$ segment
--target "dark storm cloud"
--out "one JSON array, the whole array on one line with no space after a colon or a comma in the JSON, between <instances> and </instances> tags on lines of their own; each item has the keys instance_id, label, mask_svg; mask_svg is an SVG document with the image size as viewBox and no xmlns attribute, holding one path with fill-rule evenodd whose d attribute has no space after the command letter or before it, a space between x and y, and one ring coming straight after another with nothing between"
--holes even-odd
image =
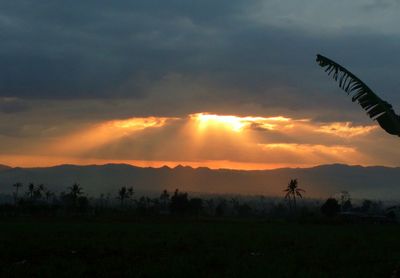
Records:
<instances>
[{"instance_id":1,"label":"dark storm cloud","mask_svg":"<svg viewBox=\"0 0 400 278\"><path fill-rule=\"evenodd\" d=\"M379 10L383 9L396 8L400 3L400 1L398 0L375 0L373 1L365 4L364 7L365 9L370 10Z\"/></svg>"},{"instance_id":2,"label":"dark storm cloud","mask_svg":"<svg viewBox=\"0 0 400 278\"><path fill-rule=\"evenodd\" d=\"M222 1L217 5L209 1L202 1L201 5L190 5L183 1L120 1L112 4L108 1L90 1L80 2L73 5L58 1L42 1L36 2L16 1L11 3L2 3L0 18L3 42L0 51L0 58L3 62L0 71L0 87L2 95L15 95L27 97L96 97L109 96L111 92L131 96L139 93L146 81L151 82L160 78L170 71L183 71L195 66L195 53L202 47L208 48L209 42L202 41L213 23L217 23L224 14L235 6L233 1ZM117 89L133 78L139 81L129 83L133 85L122 92Z\"/></svg>"},{"instance_id":3,"label":"dark storm cloud","mask_svg":"<svg viewBox=\"0 0 400 278\"><path fill-rule=\"evenodd\" d=\"M391 92L400 85L396 74L400 59L398 52L400 44L399 36L368 30L367 26L351 26L336 32L318 32L319 18L311 25L274 23L272 14L265 14L266 23L256 20L251 10L261 3L275 1L160 1L80 1L73 4L62 1L0 1L0 26L2 42L0 49L0 96L43 99L124 98L153 99L156 106L158 98L167 102L184 103L187 109L214 108L213 104L226 99L231 103L256 103L268 110L279 107L291 110L328 111L325 115L318 116L318 120L328 120L332 118L328 109L357 111L346 99L336 97L340 93L336 85L324 75L315 63L315 54L320 52L345 65L396 107L400 102L400 97ZM181 84L175 80L173 86L165 83L165 76L179 74L186 83ZM197 88L200 82L205 88L188 93L190 81ZM282 17L286 16L284 7L292 4L281 3ZM335 15L326 13L327 21L334 19ZM153 89L160 84L165 85L168 89ZM376 0L375 8L385 9L386 5L379 6ZM312 1L306 1L303 6L312 5ZM284 22L297 22L292 18Z\"/></svg>"}]
</instances>

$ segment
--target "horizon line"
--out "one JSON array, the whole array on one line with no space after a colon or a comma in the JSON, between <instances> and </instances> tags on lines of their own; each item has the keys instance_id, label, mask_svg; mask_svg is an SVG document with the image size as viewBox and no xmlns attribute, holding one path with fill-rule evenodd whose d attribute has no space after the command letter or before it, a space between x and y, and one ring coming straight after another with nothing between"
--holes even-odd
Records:
<instances>
[{"instance_id":1,"label":"horizon line","mask_svg":"<svg viewBox=\"0 0 400 278\"><path fill-rule=\"evenodd\" d=\"M219 167L199 166L189 165L193 162L169 162L176 164L173 166L166 164L156 166L152 165L141 165L125 162L106 162L104 163L58 163L47 165L24 166L12 165L12 166L6 163L0 163L0 166L2 166L13 169L17 169L18 168L23 169L46 168L50 168L66 166L87 167L96 166L121 165L145 169L146 168L158 169L165 168L171 169L182 168L200 169L219 170L244 171L267 171L283 169L309 169L319 167L341 165L339 166L358 167L366 168L375 167L394 168L399 168L400 166L374 165L347 164L343 163L332 163L302 166L284 166L269 168L257 168L251 169L247 168L237 168ZM199 162L195 162L192 164L199 164Z\"/></svg>"}]
</instances>

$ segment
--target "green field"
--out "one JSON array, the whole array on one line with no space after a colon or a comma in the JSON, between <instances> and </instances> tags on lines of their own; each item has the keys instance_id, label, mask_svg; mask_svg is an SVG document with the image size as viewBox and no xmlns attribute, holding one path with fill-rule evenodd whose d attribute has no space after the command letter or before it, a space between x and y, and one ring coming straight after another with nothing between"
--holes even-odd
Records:
<instances>
[{"instance_id":1,"label":"green field","mask_svg":"<svg viewBox=\"0 0 400 278\"><path fill-rule=\"evenodd\" d=\"M142 220L95 220L71 219L67 220L31 219L1 220L0 225L0 277L178 277L389 277L400 261L400 225L339 225L317 224L273 223L257 220L203 220L162 218Z\"/></svg>"}]
</instances>

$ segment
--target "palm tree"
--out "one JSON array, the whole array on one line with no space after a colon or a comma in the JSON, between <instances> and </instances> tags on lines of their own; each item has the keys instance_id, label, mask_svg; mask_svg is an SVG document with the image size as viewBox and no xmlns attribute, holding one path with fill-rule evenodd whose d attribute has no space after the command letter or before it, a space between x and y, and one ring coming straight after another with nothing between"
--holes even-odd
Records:
<instances>
[{"instance_id":1,"label":"palm tree","mask_svg":"<svg viewBox=\"0 0 400 278\"><path fill-rule=\"evenodd\" d=\"M339 81L339 87L345 91L348 95L352 95L352 100L353 102L357 101L361 106L373 120L377 120L379 124L387 133L400 136L400 116L395 113L391 104L383 100L377 95L364 83L357 77L345 68L328 58L318 54L316 60L322 68L326 68L325 70L329 75L333 73L332 77L335 81Z\"/></svg>"},{"instance_id":2,"label":"palm tree","mask_svg":"<svg viewBox=\"0 0 400 278\"><path fill-rule=\"evenodd\" d=\"M18 200L18 196L19 188L23 186L23 184L19 182L18 182L14 184L13 183L13 187L15 187L14 197L15 205L17 205Z\"/></svg>"},{"instance_id":3,"label":"palm tree","mask_svg":"<svg viewBox=\"0 0 400 278\"><path fill-rule=\"evenodd\" d=\"M119 199L121 204L121 208L124 204L124 202L126 199L130 199L133 196L134 192L132 187L128 188L125 186L124 186L119 189L117 199Z\"/></svg>"},{"instance_id":4,"label":"palm tree","mask_svg":"<svg viewBox=\"0 0 400 278\"><path fill-rule=\"evenodd\" d=\"M121 204L121 208L123 206L124 202L124 201L127 197L127 190L125 186L124 186L119 189L117 199L119 199Z\"/></svg>"},{"instance_id":5,"label":"palm tree","mask_svg":"<svg viewBox=\"0 0 400 278\"><path fill-rule=\"evenodd\" d=\"M35 190L35 186L34 183L30 183L28 186L28 192L26 193L29 197L32 201L33 199L34 194Z\"/></svg>"},{"instance_id":6,"label":"palm tree","mask_svg":"<svg viewBox=\"0 0 400 278\"><path fill-rule=\"evenodd\" d=\"M69 194L71 197L75 205L77 204L78 197L80 197L83 193L83 189L78 183L74 183L71 187L68 188L70 192Z\"/></svg>"},{"instance_id":7,"label":"palm tree","mask_svg":"<svg viewBox=\"0 0 400 278\"><path fill-rule=\"evenodd\" d=\"M299 188L297 179L291 179L287 187L287 188L283 191L286 192L285 199L288 199L290 208L291 211L292 209L292 200L294 209L296 209L296 196L302 198L302 196L301 192L305 192L305 190Z\"/></svg>"},{"instance_id":8,"label":"palm tree","mask_svg":"<svg viewBox=\"0 0 400 278\"><path fill-rule=\"evenodd\" d=\"M43 184L41 184L37 186L36 187L33 192L34 198L37 199L41 199L43 191L44 192L45 192L45 188Z\"/></svg>"}]
</instances>

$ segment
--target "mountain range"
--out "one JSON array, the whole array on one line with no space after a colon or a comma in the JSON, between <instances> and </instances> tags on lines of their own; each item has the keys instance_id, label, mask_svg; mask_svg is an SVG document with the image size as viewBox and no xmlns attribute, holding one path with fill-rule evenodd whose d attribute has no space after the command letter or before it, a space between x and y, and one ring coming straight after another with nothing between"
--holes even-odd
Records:
<instances>
[{"instance_id":1,"label":"mountain range","mask_svg":"<svg viewBox=\"0 0 400 278\"><path fill-rule=\"evenodd\" d=\"M124 164L108 164L83 166L73 165L63 165L51 167L31 168L9 167L5 165L0 165L0 193L10 194L13 190L12 183L19 182L24 184L26 189L28 183L43 184L52 191L59 192L64 191L76 181L84 188L84 192L93 196L97 196L101 193L108 193L115 194L120 186L132 186L136 192L160 192L165 189L170 190L178 189L183 191L203 193L256 195L260 194L270 196L281 196L290 179L297 178L299 182L299 187L307 191L305 195L309 197L327 197L332 196L344 190L349 192L355 198L400 199L400 168L378 166L364 167L339 164L323 165L310 168L285 168L269 170L259 170L253 171L220 169L216 170L205 168L193 168L186 166L151 168L145 168Z\"/></svg>"}]
</instances>

